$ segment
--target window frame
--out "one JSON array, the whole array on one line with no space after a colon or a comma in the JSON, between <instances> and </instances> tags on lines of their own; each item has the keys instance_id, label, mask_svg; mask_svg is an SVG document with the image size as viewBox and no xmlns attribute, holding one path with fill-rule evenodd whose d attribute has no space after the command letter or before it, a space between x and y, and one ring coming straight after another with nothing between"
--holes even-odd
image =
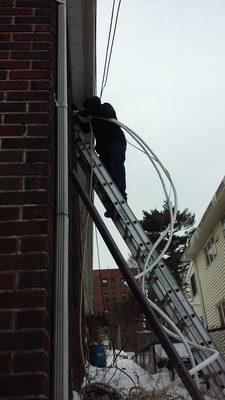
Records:
<instances>
[{"instance_id":1,"label":"window frame","mask_svg":"<svg viewBox=\"0 0 225 400\"><path fill-rule=\"evenodd\" d=\"M211 236L211 237L204 248L204 252L207 265L208 266L212 263L217 256L217 251L216 244L214 238L214 236Z\"/></svg>"},{"instance_id":2,"label":"window frame","mask_svg":"<svg viewBox=\"0 0 225 400\"><path fill-rule=\"evenodd\" d=\"M198 291L197 281L196 278L195 273L193 273L190 278L190 283L192 296L195 297L197 295Z\"/></svg>"}]
</instances>

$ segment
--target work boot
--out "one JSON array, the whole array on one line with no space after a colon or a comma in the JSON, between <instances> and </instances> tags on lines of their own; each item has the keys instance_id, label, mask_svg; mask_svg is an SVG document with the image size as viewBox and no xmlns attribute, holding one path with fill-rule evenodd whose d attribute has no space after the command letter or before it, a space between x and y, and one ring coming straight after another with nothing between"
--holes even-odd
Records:
<instances>
[{"instance_id":1,"label":"work boot","mask_svg":"<svg viewBox=\"0 0 225 400\"><path fill-rule=\"evenodd\" d=\"M104 214L105 217L108 218L112 218L114 214L114 207L112 206L110 206L106 211Z\"/></svg>"}]
</instances>

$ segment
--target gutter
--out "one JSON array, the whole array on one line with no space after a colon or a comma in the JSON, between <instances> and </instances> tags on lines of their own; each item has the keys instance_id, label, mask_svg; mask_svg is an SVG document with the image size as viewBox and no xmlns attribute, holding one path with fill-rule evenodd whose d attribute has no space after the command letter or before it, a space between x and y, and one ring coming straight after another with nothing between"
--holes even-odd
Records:
<instances>
[{"instance_id":1,"label":"gutter","mask_svg":"<svg viewBox=\"0 0 225 400\"><path fill-rule=\"evenodd\" d=\"M54 400L68 400L69 396L69 359L68 310L68 254L69 232L68 199L68 122L67 85L67 0L56 0L58 3L58 48L57 99L56 103L57 109L57 201L56 230L56 254L55 277L55 306L54 355Z\"/></svg>"}]
</instances>

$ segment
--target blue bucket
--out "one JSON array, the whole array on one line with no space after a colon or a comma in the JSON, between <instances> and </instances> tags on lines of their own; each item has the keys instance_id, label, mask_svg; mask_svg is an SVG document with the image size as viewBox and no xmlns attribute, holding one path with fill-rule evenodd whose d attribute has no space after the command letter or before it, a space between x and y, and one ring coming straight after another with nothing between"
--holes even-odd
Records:
<instances>
[{"instance_id":1,"label":"blue bucket","mask_svg":"<svg viewBox=\"0 0 225 400\"><path fill-rule=\"evenodd\" d=\"M103 344L94 344L89 346L89 358L91 365L95 366L99 368L103 368L106 367L106 355L105 348Z\"/></svg>"}]
</instances>

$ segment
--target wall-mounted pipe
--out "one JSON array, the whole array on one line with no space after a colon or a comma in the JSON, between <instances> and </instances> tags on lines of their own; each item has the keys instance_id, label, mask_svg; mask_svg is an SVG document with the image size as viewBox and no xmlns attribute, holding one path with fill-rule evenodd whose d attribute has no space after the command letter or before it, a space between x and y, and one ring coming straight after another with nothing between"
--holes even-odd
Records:
<instances>
[{"instance_id":1,"label":"wall-mounted pipe","mask_svg":"<svg viewBox=\"0 0 225 400\"><path fill-rule=\"evenodd\" d=\"M69 231L68 202L68 122L67 86L67 4L66 0L57 0L58 4L58 48L57 99L56 103L57 107L57 198L56 235L56 254L55 277L55 329L54 352L54 400L68 400L69 396L69 362L68 309L68 253Z\"/></svg>"}]
</instances>

